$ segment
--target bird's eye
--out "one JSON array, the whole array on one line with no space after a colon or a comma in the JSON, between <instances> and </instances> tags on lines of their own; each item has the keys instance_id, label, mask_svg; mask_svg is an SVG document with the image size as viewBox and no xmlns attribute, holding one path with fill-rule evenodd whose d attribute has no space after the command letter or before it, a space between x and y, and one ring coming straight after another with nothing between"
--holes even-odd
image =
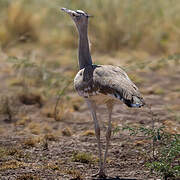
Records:
<instances>
[{"instance_id":1,"label":"bird's eye","mask_svg":"<svg viewBox=\"0 0 180 180\"><path fill-rule=\"evenodd\" d=\"M72 14L73 17L75 17L75 14Z\"/></svg>"}]
</instances>

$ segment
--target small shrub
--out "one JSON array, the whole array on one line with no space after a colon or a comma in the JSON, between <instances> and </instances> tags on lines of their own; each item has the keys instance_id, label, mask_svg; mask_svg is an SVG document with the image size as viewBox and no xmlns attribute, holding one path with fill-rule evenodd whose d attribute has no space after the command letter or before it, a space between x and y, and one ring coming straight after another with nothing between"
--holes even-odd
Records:
<instances>
[{"instance_id":1,"label":"small shrub","mask_svg":"<svg viewBox=\"0 0 180 180\"><path fill-rule=\"evenodd\" d=\"M2 147L0 147L0 157L1 159L5 157L6 156L7 156L6 150L8 150L6 148Z\"/></svg>"},{"instance_id":2,"label":"small shrub","mask_svg":"<svg viewBox=\"0 0 180 180\"><path fill-rule=\"evenodd\" d=\"M24 126L28 123L31 122L31 118L28 116L22 115L24 116L20 116L20 118L17 122L16 120L16 125L20 125Z\"/></svg>"},{"instance_id":3,"label":"small shrub","mask_svg":"<svg viewBox=\"0 0 180 180\"><path fill-rule=\"evenodd\" d=\"M83 152L74 152L72 157L72 161L76 162L87 163L85 164L90 164L94 162L94 160L91 154Z\"/></svg>"},{"instance_id":4,"label":"small shrub","mask_svg":"<svg viewBox=\"0 0 180 180\"><path fill-rule=\"evenodd\" d=\"M94 130L86 130L88 131L84 131L82 134L82 136L94 136L95 134Z\"/></svg>"},{"instance_id":5,"label":"small shrub","mask_svg":"<svg viewBox=\"0 0 180 180\"><path fill-rule=\"evenodd\" d=\"M16 169L21 167L25 167L27 165L25 163L15 160L8 160L10 161L3 162L0 167L0 171L2 171L10 169Z\"/></svg>"},{"instance_id":6,"label":"small shrub","mask_svg":"<svg viewBox=\"0 0 180 180\"><path fill-rule=\"evenodd\" d=\"M10 1L7 6L6 10L6 14L1 27L0 28L0 34L4 36L2 37L0 37L0 41L2 42L3 47L7 47L6 48L19 42L34 41L38 41L39 37L38 28L40 24L42 21L43 16L39 15L36 14L31 11L29 11L22 0L18 1L17 0L15 1Z\"/></svg>"},{"instance_id":7,"label":"small shrub","mask_svg":"<svg viewBox=\"0 0 180 180\"><path fill-rule=\"evenodd\" d=\"M19 98L20 102L26 105L31 105L38 104L40 108L41 106L42 108L43 102L42 98L39 94L31 93L26 93L28 92L24 93L26 92L19 94Z\"/></svg>"},{"instance_id":8,"label":"small shrub","mask_svg":"<svg viewBox=\"0 0 180 180\"><path fill-rule=\"evenodd\" d=\"M158 148L158 152L156 157L155 160L153 160L149 162L146 164L149 169L156 172L164 178L164 180L166 180L169 178L173 178L180 177L180 163L178 158L180 151L180 135L170 134L165 133L160 135L161 137L162 135L164 136L162 141L163 145L162 145Z\"/></svg>"},{"instance_id":9,"label":"small shrub","mask_svg":"<svg viewBox=\"0 0 180 180\"><path fill-rule=\"evenodd\" d=\"M39 177L34 175L30 173L26 173L24 174L20 174L22 175L18 176L16 180L40 180L40 178Z\"/></svg>"},{"instance_id":10,"label":"small shrub","mask_svg":"<svg viewBox=\"0 0 180 180\"><path fill-rule=\"evenodd\" d=\"M1 101L0 108L0 114L4 115L5 117L5 119L4 120L9 123L12 122L12 121L14 117L17 113L18 111L16 106L15 108L15 99L13 97L3 96L1 97L0 98L0 103Z\"/></svg>"},{"instance_id":11,"label":"small shrub","mask_svg":"<svg viewBox=\"0 0 180 180\"><path fill-rule=\"evenodd\" d=\"M151 148L151 152L147 161L146 165L149 169L151 172L155 172L166 180L170 177L173 178L180 177L180 168L178 156L179 156L180 148L180 135L178 134L172 134L168 133L164 130L165 128L166 127L155 128L135 127L131 127L127 126L127 127L122 128L122 130L127 130L131 133L129 134L134 136L139 135L143 135L145 136L152 141ZM121 129L117 127L114 132L118 132Z\"/></svg>"},{"instance_id":12,"label":"small shrub","mask_svg":"<svg viewBox=\"0 0 180 180\"><path fill-rule=\"evenodd\" d=\"M31 122L30 124L29 122L28 128L31 132L33 134L37 135L41 133L42 131L42 127L39 123Z\"/></svg>"},{"instance_id":13,"label":"small shrub","mask_svg":"<svg viewBox=\"0 0 180 180\"><path fill-rule=\"evenodd\" d=\"M58 140L58 136L57 136L52 133L49 133L45 135L44 138L45 139L49 141L57 141Z\"/></svg>"},{"instance_id":14,"label":"small shrub","mask_svg":"<svg viewBox=\"0 0 180 180\"><path fill-rule=\"evenodd\" d=\"M55 171L58 170L60 170L61 169L58 163L54 162L56 163L52 162L50 162L47 164L47 168Z\"/></svg>"},{"instance_id":15,"label":"small shrub","mask_svg":"<svg viewBox=\"0 0 180 180\"><path fill-rule=\"evenodd\" d=\"M65 136L71 136L72 135L72 131L67 127L68 128L64 128L62 131L62 135Z\"/></svg>"},{"instance_id":16,"label":"small shrub","mask_svg":"<svg viewBox=\"0 0 180 180\"><path fill-rule=\"evenodd\" d=\"M25 139L24 144L26 146L30 147L34 147L42 140L39 138L34 138L36 137L32 138Z\"/></svg>"},{"instance_id":17,"label":"small shrub","mask_svg":"<svg viewBox=\"0 0 180 180\"><path fill-rule=\"evenodd\" d=\"M22 151L17 147L13 147L9 146L11 147L0 147L0 157L1 159L5 159L9 157L10 156L14 158L19 158L24 157L24 155L23 151Z\"/></svg>"},{"instance_id":18,"label":"small shrub","mask_svg":"<svg viewBox=\"0 0 180 180\"><path fill-rule=\"evenodd\" d=\"M73 168L74 169L69 169L64 172L71 175L72 175L72 179L70 180L83 180L84 178L82 176L80 171Z\"/></svg>"}]
</instances>

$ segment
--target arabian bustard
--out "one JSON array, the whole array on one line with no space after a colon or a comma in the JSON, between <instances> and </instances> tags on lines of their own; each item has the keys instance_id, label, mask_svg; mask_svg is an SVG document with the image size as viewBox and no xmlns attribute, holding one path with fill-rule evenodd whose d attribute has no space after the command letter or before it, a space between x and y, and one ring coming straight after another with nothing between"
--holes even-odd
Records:
<instances>
[{"instance_id":1,"label":"arabian bustard","mask_svg":"<svg viewBox=\"0 0 180 180\"><path fill-rule=\"evenodd\" d=\"M79 33L79 65L80 69L76 76L74 80L74 84L75 88L80 96L84 97L84 98L87 103L88 107L91 112L93 121L94 121L95 133L97 139L99 154L99 170L97 174L100 177L105 177L105 166L111 134L111 129L112 127L111 122L111 118L113 106L116 101L121 101L125 103L129 107L140 107L145 104L143 98L139 92L138 89L123 70L119 67L108 65L96 65L92 64L92 61L89 48L88 37L88 21L89 15L81 10L74 11L64 8L60 9L69 14L75 23ZM108 125L106 135L106 147L104 157L102 160L102 155L100 137L100 128L99 123L96 116L96 106L100 104L106 104L107 106L109 117Z\"/></svg>"}]
</instances>

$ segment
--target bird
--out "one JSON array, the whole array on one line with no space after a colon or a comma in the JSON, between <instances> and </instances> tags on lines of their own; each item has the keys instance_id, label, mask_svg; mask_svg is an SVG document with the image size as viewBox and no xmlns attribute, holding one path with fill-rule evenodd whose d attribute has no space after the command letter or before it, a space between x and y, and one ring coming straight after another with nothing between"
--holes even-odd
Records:
<instances>
[{"instance_id":1,"label":"bird","mask_svg":"<svg viewBox=\"0 0 180 180\"><path fill-rule=\"evenodd\" d=\"M92 16L82 10L72 10L65 8L60 9L70 16L76 25L79 36L78 53L79 66L79 70L74 79L74 86L79 95L84 98L91 113L94 124L95 134L97 141L99 160L99 169L97 173L92 176L97 176L101 178L106 178L106 162L112 131L112 124L111 120L112 112L113 108L116 103L120 103L120 101L127 105L129 107L135 107L139 108L145 105L145 102L141 94L136 86L130 79L126 73L123 69L117 66L107 65L97 65L93 64L91 56L90 51L88 36L88 24L89 20ZM102 153L102 145L100 137L101 133L99 122L96 115L97 107L102 104L106 105L108 113L108 123L106 133L106 143L104 157Z\"/></svg>"}]
</instances>

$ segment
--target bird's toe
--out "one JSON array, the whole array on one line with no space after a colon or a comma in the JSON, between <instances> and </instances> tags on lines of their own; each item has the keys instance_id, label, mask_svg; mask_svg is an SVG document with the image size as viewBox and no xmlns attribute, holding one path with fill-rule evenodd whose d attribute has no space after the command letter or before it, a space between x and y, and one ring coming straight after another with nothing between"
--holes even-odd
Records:
<instances>
[{"instance_id":1,"label":"bird's toe","mask_svg":"<svg viewBox=\"0 0 180 180\"><path fill-rule=\"evenodd\" d=\"M92 177L97 177L102 179L106 179L107 176L106 175L103 171L98 171L97 173L92 175Z\"/></svg>"}]
</instances>

